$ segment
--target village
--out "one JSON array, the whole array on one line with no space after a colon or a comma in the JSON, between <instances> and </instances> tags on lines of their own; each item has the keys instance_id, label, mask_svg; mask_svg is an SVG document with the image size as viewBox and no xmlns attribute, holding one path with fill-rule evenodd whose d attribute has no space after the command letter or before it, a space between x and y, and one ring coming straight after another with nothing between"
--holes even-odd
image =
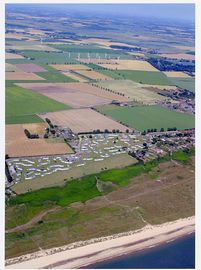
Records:
<instances>
[{"instance_id":1,"label":"village","mask_svg":"<svg viewBox=\"0 0 201 270\"><path fill-rule=\"evenodd\" d=\"M6 162L11 178L6 180L6 188L7 188L21 181L30 181L35 178L42 177L53 174L57 172L69 172L79 167L87 168L90 163L101 163L117 155L128 155L138 160L145 162L178 150L190 149L195 144L195 133L194 129L189 129L191 130L177 131L151 132L144 135L137 133L111 133L89 134L84 134L76 136L72 136L68 143L74 150L74 154L48 156L11 158L7 159ZM68 138L68 133L65 134Z\"/></svg>"}]
</instances>

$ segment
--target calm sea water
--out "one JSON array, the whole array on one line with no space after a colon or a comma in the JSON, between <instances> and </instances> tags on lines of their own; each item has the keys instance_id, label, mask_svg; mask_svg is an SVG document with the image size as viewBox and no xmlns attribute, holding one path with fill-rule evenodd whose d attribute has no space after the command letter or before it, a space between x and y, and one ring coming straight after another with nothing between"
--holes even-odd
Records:
<instances>
[{"instance_id":1,"label":"calm sea water","mask_svg":"<svg viewBox=\"0 0 201 270\"><path fill-rule=\"evenodd\" d=\"M184 237L178 239L172 242L168 243L142 251L132 254L120 257L110 260L99 263L85 267L87 269L91 268L98 269L113 269L117 268L122 269L140 269L144 268L147 269L151 269L155 268L157 269L166 268L170 269L179 268L195 268L195 234L191 234Z\"/></svg>"}]
</instances>

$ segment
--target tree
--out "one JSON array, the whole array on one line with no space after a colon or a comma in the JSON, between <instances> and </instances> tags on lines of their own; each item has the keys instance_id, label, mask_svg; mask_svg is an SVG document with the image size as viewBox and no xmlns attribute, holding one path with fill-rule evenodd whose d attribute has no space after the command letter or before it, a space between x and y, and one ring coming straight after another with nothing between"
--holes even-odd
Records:
<instances>
[{"instance_id":1,"label":"tree","mask_svg":"<svg viewBox=\"0 0 201 270\"><path fill-rule=\"evenodd\" d=\"M164 132L164 128L162 128L161 127L160 132Z\"/></svg>"},{"instance_id":2,"label":"tree","mask_svg":"<svg viewBox=\"0 0 201 270\"><path fill-rule=\"evenodd\" d=\"M45 121L49 124L51 123L50 119L46 118L45 117Z\"/></svg>"},{"instance_id":3,"label":"tree","mask_svg":"<svg viewBox=\"0 0 201 270\"><path fill-rule=\"evenodd\" d=\"M46 139L48 138L48 134L46 132L44 135L45 140Z\"/></svg>"},{"instance_id":4,"label":"tree","mask_svg":"<svg viewBox=\"0 0 201 270\"><path fill-rule=\"evenodd\" d=\"M31 138L31 136L30 132L26 129L25 128L24 132L27 137L27 138Z\"/></svg>"},{"instance_id":5,"label":"tree","mask_svg":"<svg viewBox=\"0 0 201 270\"><path fill-rule=\"evenodd\" d=\"M144 149L148 149L148 147L147 143L143 143Z\"/></svg>"}]
</instances>

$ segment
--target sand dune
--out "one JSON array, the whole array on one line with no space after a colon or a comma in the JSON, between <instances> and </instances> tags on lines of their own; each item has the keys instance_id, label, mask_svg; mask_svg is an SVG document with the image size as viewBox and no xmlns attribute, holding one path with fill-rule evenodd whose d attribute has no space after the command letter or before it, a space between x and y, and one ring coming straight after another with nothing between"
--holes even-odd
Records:
<instances>
[{"instance_id":1,"label":"sand dune","mask_svg":"<svg viewBox=\"0 0 201 270\"><path fill-rule=\"evenodd\" d=\"M92 239L87 241L81 241L66 246L44 250L12 259L6 260L6 269L37 269L56 268L67 269L79 268L93 263L139 250L150 248L162 243L171 241L178 237L194 232L195 228L195 217L188 217L190 218L181 219L159 225L148 225L141 229L136 231L132 231L104 237Z\"/></svg>"}]
</instances>

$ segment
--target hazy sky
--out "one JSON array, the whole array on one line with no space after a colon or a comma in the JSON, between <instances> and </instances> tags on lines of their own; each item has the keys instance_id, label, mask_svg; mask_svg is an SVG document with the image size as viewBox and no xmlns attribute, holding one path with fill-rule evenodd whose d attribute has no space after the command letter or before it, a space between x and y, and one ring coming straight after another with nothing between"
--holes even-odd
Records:
<instances>
[{"instance_id":1,"label":"hazy sky","mask_svg":"<svg viewBox=\"0 0 201 270\"><path fill-rule=\"evenodd\" d=\"M52 5L50 4L43 5L37 4L31 4L32 8L33 6L37 9L43 6L63 11L77 11L87 13L103 13L107 15L114 14L128 16L150 17L159 18L169 19L181 21L189 21L194 22L195 12L195 4L56 4L56 3ZM19 11L20 6L28 6L25 4L19 4L15 5L11 4L9 5L10 7L17 6Z\"/></svg>"},{"instance_id":2,"label":"hazy sky","mask_svg":"<svg viewBox=\"0 0 201 270\"><path fill-rule=\"evenodd\" d=\"M90 11L98 10L99 12L110 13L115 14L113 13L119 14L126 15L130 16L135 15L146 17L155 17L167 19L182 20L194 21L195 12L195 8L194 4L115 4L106 4L108 5L100 4L89 5L85 4L87 5L79 5L83 10Z\"/></svg>"}]
</instances>

